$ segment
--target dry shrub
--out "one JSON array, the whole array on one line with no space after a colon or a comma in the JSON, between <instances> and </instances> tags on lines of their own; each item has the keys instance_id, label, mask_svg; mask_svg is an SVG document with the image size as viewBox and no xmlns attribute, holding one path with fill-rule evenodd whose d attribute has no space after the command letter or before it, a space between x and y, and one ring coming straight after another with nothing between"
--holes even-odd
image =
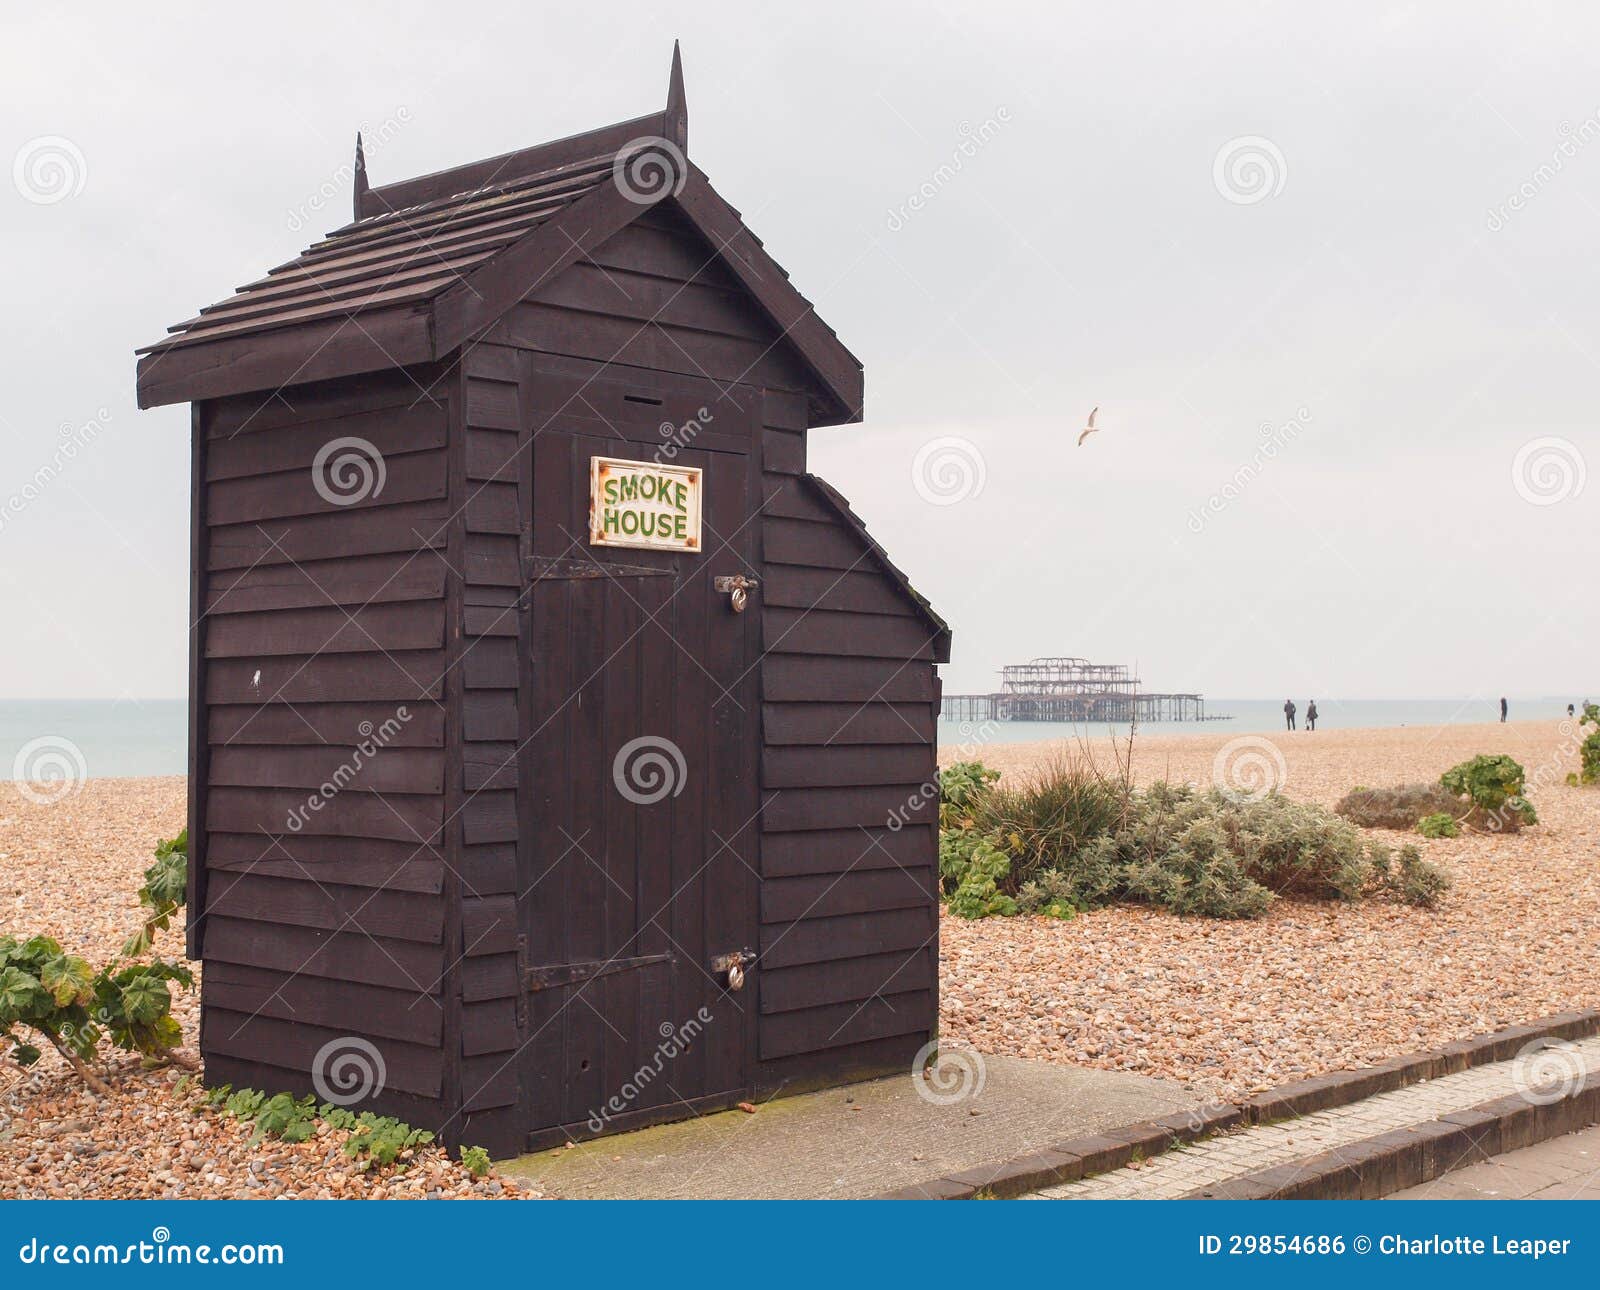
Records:
<instances>
[{"instance_id":1,"label":"dry shrub","mask_svg":"<svg viewBox=\"0 0 1600 1290\"><path fill-rule=\"evenodd\" d=\"M1449 791L1436 783L1413 783L1382 789L1358 788L1345 795L1334 807L1336 814L1362 827L1411 831L1427 816L1445 814L1457 819L1466 814L1469 805L1465 798Z\"/></svg>"}]
</instances>

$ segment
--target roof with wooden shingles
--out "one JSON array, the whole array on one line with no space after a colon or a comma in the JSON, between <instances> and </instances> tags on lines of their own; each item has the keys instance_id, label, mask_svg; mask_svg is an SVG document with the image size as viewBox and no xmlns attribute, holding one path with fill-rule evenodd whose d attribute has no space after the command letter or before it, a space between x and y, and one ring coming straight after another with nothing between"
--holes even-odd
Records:
<instances>
[{"instance_id":1,"label":"roof with wooden shingles","mask_svg":"<svg viewBox=\"0 0 1600 1290\"><path fill-rule=\"evenodd\" d=\"M814 377L813 425L860 421L862 412L862 367L687 155L687 113L680 59L676 46L665 110L571 137L381 187L369 187L358 136L353 220L289 261L169 330L170 335L139 351L138 398L141 407L204 399L443 359L489 327L520 299L658 204L670 203L696 228Z\"/></svg>"}]
</instances>

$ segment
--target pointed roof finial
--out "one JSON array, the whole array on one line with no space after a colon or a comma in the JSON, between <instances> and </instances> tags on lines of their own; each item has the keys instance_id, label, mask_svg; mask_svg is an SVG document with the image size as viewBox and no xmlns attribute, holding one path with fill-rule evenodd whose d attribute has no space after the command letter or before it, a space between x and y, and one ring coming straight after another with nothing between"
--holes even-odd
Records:
<instances>
[{"instance_id":1,"label":"pointed roof finial","mask_svg":"<svg viewBox=\"0 0 1600 1290\"><path fill-rule=\"evenodd\" d=\"M353 201L354 218L359 221L364 215L363 209L364 199L369 189L361 132L358 130L356 138L354 168Z\"/></svg>"},{"instance_id":2,"label":"pointed roof finial","mask_svg":"<svg viewBox=\"0 0 1600 1290\"><path fill-rule=\"evenodd\" d=\"M680 150L687 151L688 116L679 43L675 40L672 60L667 103L664 116L667 136Z\"/></svg>"}]
</instances>

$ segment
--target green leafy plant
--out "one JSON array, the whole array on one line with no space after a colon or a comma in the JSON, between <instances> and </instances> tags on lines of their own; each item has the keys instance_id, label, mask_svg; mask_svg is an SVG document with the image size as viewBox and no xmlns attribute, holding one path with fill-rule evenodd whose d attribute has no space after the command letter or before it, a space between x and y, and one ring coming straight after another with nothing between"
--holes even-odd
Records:
<instances>
[{"instance_id":1,"label":"green leafy plant","mask_svg":"<svg viewBox=\"0 0 1600 1290\"><path fill-rule=\"evenodd\" d=\"M269 1095L254 1089L237 1089L225 1084L206 1090L204 1104L252 1127L251 1147L268 1137L290 1142L303 1142L315 1135L319 1122L348 1135L342 1149L344 1155L357 1161L360 1172L396 1165L403 1169L414 1149L434 1142L434 1133L415 1128L396 1119L318 1102L312 1094L297 1098L287 1093ZM477 1147L463 1150L463 1163L477 1177L466 1157L466 1151L482 1152ZM483 1170L488 1169L488 1156L483 1154Z\"/></svg>"},{"instance_id":2,"label":"green leafy plant","mask_svg":"<svg viewBox=\"0 0 1600 1290\"><path fill-rule=\"evenodd\" d=\"M1451 884L1450 878L1442 869L1423 858L1415 844L1405 844L1395 859L1386 847L1373 848L1373 869L1380 887L1394 898L1411 905L1432 908Z\"/></svg>"},{"instance_id":3,"label":"green leafy plant","mask_svg":"<svg viewBox=\"0 0 1600 1290\"><path fill-rule=\"evenodd\" d=\"M459 1159L472 1178L479 1179L487 1175L491 1167L491 1160L486 1150L480 1147L462 1145L459 1151Z\"/></svg>"},{"instance_id":4,"label":"green leafy plant","mask_svg":"<svg viewBox=\"0 0 1600 1290\"><path fill-rule=\"evenodd\" d=\"M1578 774L1567 776L1569 784L1590 784L1600 781L1600 705L1586 701L1579 722L1580 727L1592 727L1580 747L1581 768Z\"/></svg>"},{"instance_id":5,"label":"green leafy plant","mask_svg":"<svg viewBox=\"0 0 1600 1290\"><path fill-rule=\"evenodd\" d=\"M1010 858L987 837L974 831L968 830L945 833L940 839L940 869L950 911L960 917L972 919L995 915L1010 915L1017 912L1016 900L1000 890L1000 883L1009 877L1011 868Z\"/></svg>"},{"instance_id":6,"label":"green leafy plant","mask_svg":"<svg viewBox=\"0 0 1600 1290\"><path fill-rule=\"evenodd\" d=\"M970 827L972 821L972 811L977 803L999 778L1001 773L975 761L956 762L939 773L940 791L940 822L942 828Z\"/></svg>"},{"instance_id":7,"label":"green leafy plant","mask_svg":"<svg viewBox=\"0 0 1600 1290\"><path fill-rule=\"evenodd\" d=\"M149 911L137 931L129 937L122 950L123 958L140 957L151 948L156 932L168 928L172 917L185 903L188 864L188 837L186 828L174 838L158 842L155 852L155 863L145 871L143 884L138 893L141 907Z\"/></svg>"},{"instance_id":8,"label":"green leafy plant","mask_svg":"<svg viewBox=\"0 0 1600 1290\"><path fill-rule=\"evenodd\" d=\"M182 1039L181 1030L171 1013L171 982L191 988L194 976L184 965L162 961L128 962L149 948L149 938L137 932L124 948L123 957L97 969L84 958L67 953L53 937L37 936L24 941L0 936L0 1044L18 1066L28 1067L40 1060L42 1049L22 1037L19 1030L49 1043L94 1092L109 1094L110 1088L90 1069L104 1037L116 1047L143 1055L147 1060L193 1066L193 1061L175 1050ZM182 884L173 898L169 876L174 865L186 866L184 836L157 845L157 862L147 873L146 891L151 892L152 917L165 908L165 918L182 903Z\"/></svg>"},{"instance_id":9,"label":"green leafy plant","mask_svg":"<svg viewBox=\"0 0 1600 1290\"><path fill-rule=\"evenodd\" d=\"M1522 826L1537 823L1537 813L1524 796L1525 771L1521 764L1505 754L1481 754L1446 771L1440 778L1441 785L1451 792L1467 798L1474 808L1468 822L1494 830L1505 829L1514 831Z\"/></svg>"},{"instance_id":10,"label":"green leafy plant","mask_svg":"<svg viewBox=\"0 0 1600 1290\"><path fill-rule=\"evenodd\" d=\"M1456 818L1451 814L1442 812L1428 815L1419 820L1416 827L1423 836L1430 839L1451 838L1458 836L1460 831Z\"/></svg>"}]
</instances>

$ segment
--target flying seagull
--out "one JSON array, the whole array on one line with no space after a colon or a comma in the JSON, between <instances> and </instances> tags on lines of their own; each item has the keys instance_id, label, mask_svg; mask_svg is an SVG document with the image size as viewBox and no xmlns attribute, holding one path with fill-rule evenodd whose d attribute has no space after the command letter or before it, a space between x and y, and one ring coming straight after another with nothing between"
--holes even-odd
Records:
<instances>
[{"instance_id":1,"label":"flying seagull","mask_svg":"<svg viewBox=\"0 0 1600 1290\"><path fill-rule=\"evenodd\" d=\"M1098 405L1089 414L1086 425L1077 439L1078 446L1082 446L1087 437L1099 429L1095 423Z\"/></svg>"}]
</instances>

